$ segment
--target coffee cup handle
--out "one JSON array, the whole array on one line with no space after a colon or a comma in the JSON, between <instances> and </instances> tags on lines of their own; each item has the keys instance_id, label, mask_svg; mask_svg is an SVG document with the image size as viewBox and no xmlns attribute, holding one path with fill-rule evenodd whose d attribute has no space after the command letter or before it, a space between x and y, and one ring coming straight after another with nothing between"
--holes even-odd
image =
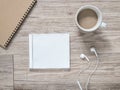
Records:
<instances>
[{"instance_id":1,"label":"coffee cup handle","mask_svg":"<svg viewBox=\"0 0 120 90\"><path fill-rule=\"evenodd\" d=\"M102 22L100 26L100 28L104 28L108 25L104 22Z\"/></svg>"}]
</instances>

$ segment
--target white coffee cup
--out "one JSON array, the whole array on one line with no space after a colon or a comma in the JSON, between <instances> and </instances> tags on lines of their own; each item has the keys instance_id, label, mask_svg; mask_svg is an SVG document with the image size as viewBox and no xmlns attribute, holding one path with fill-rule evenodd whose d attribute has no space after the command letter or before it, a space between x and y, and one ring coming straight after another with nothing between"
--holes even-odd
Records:
<instances>
[{"instance_id":1,"label":"white coffee cup","mask_svg":"<svg viewBox=\"0 0 120 90\"><path fill-rule=\"evenodd\" d=\"M100 10L95 6L91 5L84 5L86 6L82 6L81 9L80 7L76 14L75 19L75 21L77 25L80 30L80 31L85 32L91 32L95 31L99 28L103 28L106 27L106 23L102 22L102 14ZM86 10L84 9L89 9L93 10L96 14L98 18L98 20L96 24L96 25L89 29L86 29L81 26L80 25L78 21L78 15L79 15L81 11Z\"/></svg>"}]
</instances>

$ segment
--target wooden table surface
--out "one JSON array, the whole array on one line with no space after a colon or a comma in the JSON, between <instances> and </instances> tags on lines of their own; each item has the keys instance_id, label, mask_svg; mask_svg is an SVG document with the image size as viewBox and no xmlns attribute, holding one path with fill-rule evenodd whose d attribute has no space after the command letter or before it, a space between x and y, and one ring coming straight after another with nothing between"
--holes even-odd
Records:
<instances>
[{"instance_id":1,"label":"wooden table surface","mask_svg":"<svg viewBox=\"0 0 120 90\"><path fill-rule=\"evenodd\" d=\"M89 90L120 90L120 0L38 0L37 4L35 6L31 12L28 16L24 23L21 27L18 32L13 39L7 50L0 48L0 55L6 55L13 54L14 56L14 89L17 90L79 90L79 88L76 82L78 78L82 84L83 88L85 88L85 84L87 80L88 76L93 69L95 65L96 61L94 55L90 53L90 48L91 46L95 46L98 52L100 59L100 64L97 70L91 80L89 86ZM50 70L44 71L29 71L29 52L28 35L31 33L35 33L39 34L46 33L66 33L67 31L70 35L71 57L71 69L68 71L63 70L61 71L54 71ZM86 4L91 4L97 6L103 13L103 21L107 23L107 28L98 31L94 33L87 34L83 34L79 32L79 30L76 25L74 20L76 11L83 5L88 5ZM80 71L88 66L88 63L80 59L79 56L82 52L83 53L87 55L90 59L91 64L90 68L83 73L78 77L78 75L79 71Z\"/></svg>"},{"instance_id":2,"label":"wooden table surface","mask_svg":"<svg viewBox=\"0 0 120 90\"><path fill-rule=\"evenodd\" d=\"M13 72L13 65L14 67L13 62L13 56L11 55L0 55L0 90L13 90L13 75L14 77Z\"/></svg>"}]
</instances>

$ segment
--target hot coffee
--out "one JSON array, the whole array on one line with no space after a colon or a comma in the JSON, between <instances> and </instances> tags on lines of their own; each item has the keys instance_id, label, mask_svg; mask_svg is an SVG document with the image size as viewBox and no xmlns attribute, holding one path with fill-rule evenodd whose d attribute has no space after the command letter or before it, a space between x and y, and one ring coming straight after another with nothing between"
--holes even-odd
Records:
<instances>
[{"instance_id":1,"label":"hot coffee","mask_svg":"<svg viewBox=\"0 0 120 90\"><path fill-rule=\"evenodd\" d=\"M86 9L82 10L79 14L77 18L79 25L84 28L87 29L93 28L97 23L98 19L98 17L95 11L94 11L90 9Z\"/></svg>"}]
</instances>

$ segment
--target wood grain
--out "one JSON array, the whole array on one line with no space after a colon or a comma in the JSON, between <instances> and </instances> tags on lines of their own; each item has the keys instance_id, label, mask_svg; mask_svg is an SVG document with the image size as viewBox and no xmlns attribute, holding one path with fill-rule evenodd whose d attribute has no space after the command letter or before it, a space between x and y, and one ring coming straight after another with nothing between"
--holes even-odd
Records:
<instances>
[{"instance_id":1,"label":"wood grain","mask_svg":"<svg viewBox=\"0 0 120 90\"><path fill-rule=\"evenodd\" d=\"M37 4L29 15L25 22L22 26L18 32L10 45L7 50L0 48L0 54L13 54L14 56L14 82L15 90L79 90L78 85L77 87L76 81L78 78L78 72L84 68L87 67L88 64L80 59L79 56L81 53L85 53L91 60L92 65L91 66L88 70L81 74L79 78L81 82L83 87L85 87L84 85L90 72L93 70L95 63L95 57L91 54L89 50L91 46L95 46L99 54L100 58L100 64L97 71L96 72L92 78L89 86L89 90L120 90L120 0L38 0ZM70 39L71 39L70 43L71 49L71 70L69 71L38 71L40 72L33 71L29 71L28 65L29 61L28 35L31 33L66 33L66 32L70 33ZM88 5L86 4L91 4L97 6L103 13L103 21L107 23L107 28L106 28L102 30L98 30L97 32L89 34L83 34L79 32L79 30L76 25L74 20L76 11L83 5Z\"/></svg>"},{"instance_id":2,"label":"wood grain","mask_svg":"<svg viewBox=\"0 0 120 90\"><path fill-rule=\"evenodd\" d=\"M13 62L14 64L13 60L13 56L11 55L0 55L0 90L13 90L13 81L14 83L13 78Z\"/></svg>"}]
</instances>

